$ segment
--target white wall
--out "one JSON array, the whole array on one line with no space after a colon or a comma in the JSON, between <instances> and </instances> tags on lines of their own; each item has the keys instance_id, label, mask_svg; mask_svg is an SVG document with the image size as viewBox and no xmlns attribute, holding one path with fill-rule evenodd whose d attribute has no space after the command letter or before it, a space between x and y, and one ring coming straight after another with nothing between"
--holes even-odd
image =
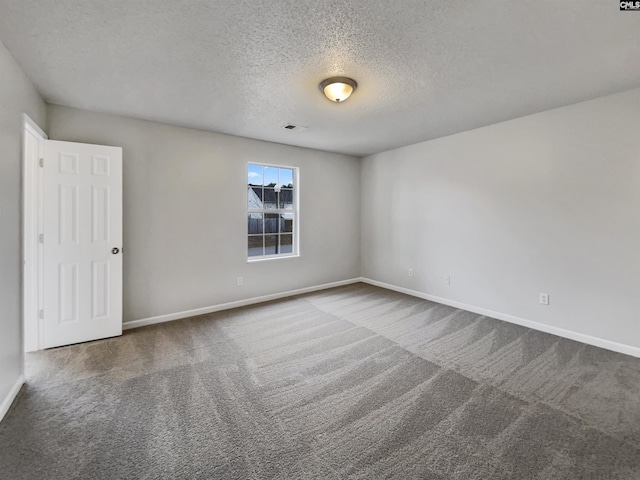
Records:
<instances>
[{"instance_id":1,"label":"white wall","mask_svg":"<svg viewBox=\"0 0 640 480\"><path fill-rule=\"evenodd\" d=\"M640 348L640 117L640 88L630 91L366 157L362 162L362 276L469 305ZM550 306L539 305L539 292L550 293ZM415 269L415 277L408 277L408 268ZM444 276L451 276L451 285L444 284Z\"/></svg>"},{"instance_id":2,"label":"white wall","mask_svg":"<svg viewBox=\"0 0 640 480\"><path fill-rule=\"evenodd\" d=\"M123 146L124 169L124 321L131 321L359 277L360 219L360 162L358 158L271 143L57 106L49 106L49 135L51 139ZM301 257L251 263L246 262L247 162L291 165L300 167ZM245 286L238 287L235 280L241 275Z\"/></svg>"},{"instance_id":3,"label":"white wall","mask_svg":"<svg viewBox=\"0 0 640 480\"><path fill-rule=\"evenodd\" d=\"M13 59L2 43L0 43L0 409L22 374L22 336L21 303L22 262L21 247L21 170L22 114L26 113L42 127L46 127L46 107L33 85Z\"/></svg>"}]
</instances>

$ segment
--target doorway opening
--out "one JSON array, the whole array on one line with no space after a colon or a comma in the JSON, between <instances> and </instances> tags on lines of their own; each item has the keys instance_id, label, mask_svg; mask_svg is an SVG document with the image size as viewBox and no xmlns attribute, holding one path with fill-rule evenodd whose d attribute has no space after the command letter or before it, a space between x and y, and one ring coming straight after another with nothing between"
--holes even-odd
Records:
<instances>
[{"instance_id":1,"label":"doorway opening","mask_svg":"<svg viewBox=\"0 0 640 480\"><path fill-rule=\"evenodd\" d=\"M122 148L118 147L49 140L46 135L27 115L23 116L23 176L23 313L24 351L27 352L122 335Z\"/></svg>"}]
</instances>

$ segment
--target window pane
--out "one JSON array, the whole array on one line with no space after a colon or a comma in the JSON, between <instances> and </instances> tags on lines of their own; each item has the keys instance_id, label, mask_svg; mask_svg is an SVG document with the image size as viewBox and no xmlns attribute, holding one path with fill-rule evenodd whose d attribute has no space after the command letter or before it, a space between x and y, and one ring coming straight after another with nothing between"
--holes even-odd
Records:
<instances>
[{"instance_id":1,"label":"window pane","mask_svg":"<svg viewBox=\"0 0 640 480\"><path fill-rule=\"evenodd\" d=\"M260 165L248 164L248 185L260 186L263 185L263 167Z\"/></svg>"},{"instance_id":2,"label":"window pane","mask_svg":"<svg viewBox=\"0 0 640 480\"><path fill-rule=\"evenodd\" d=\"M291 169L280 168L279 171L279 185L283 187L293 188L293 170Z\"/></svg>"},{"instance_id":3,"label":"window pane","mask_svg":"<svg viewBox=\"0 0 640 480\"><path fill-rule=\"evenodd\" d=\"M263 195L264 203L264 207L262 208L269 209L274 209L278 208L277 203L278 196L273 187L265 187Z\"/></svg>"},{"instance_id":4,"label":"window pane","mask_svg":"<svg viewBox=\"0 0 640 480\"><path fill-rule=\"evenodd\" d=\"M293 209L293 190L284 188L280 190L279 199L279 209Z\"/></svg>"},{"instance_id":5,"label":"window pane","mask_svg":"<svg viewBox=\"0 0 640 480\"><path fill-rule=\"evenodd\" d=\"M293 213L287 213L282 215L282 219L280 223L281 227L281 228L280 232L289 233L293 232Z\"/></svg>"},{"instance_id":6,"label":"window pane","mask_svg":"<svg viewBox=\"0 0 640 480\"><path fill-rule=\"evenodd\" d=\"M248 234L263 234L263 214L259 213L248 213Z\"/></svg>"},{"instance_id":7,"label":"window pane","mask_svg":"<svg viewBox=\"0 0 640 480\"><path fill-rule=\"evenodd\" d=\"M264 166L264 185L274 187L278 185L278 167L270 167Z\"/></svg>"},{"instance_id":8,"label":"window pane","mask_svg":"<svg viewBox=\"0 0 640 480\"><path fill-rule=\"evenodd\" d=\"M277 235L265 235L265 255L272 255L278 253L279 253L277 247Z\"/></svg>"},{"instance_id":9,"label":"window pane","mask_svg":"<svg viewBox=\"0 0 640 480\"><path fill-rule=\"evenodd\" d=\"M289 234L285 234L287 235L280 235L280 253L292 253L293 251L293 236Z\"/></svg>"},{"instance_id":10,"label":"window pane","mask_svg":"<svg viewBox=\"0 0 640 480\"><path fill-rule=\"evenodd\" d=\"M265 214L265 233L279 233L279 225L280 215L276 214Z\"/></svg>"},{"instance_id":11,"label":"window pane","mask_svg":"<svg viewBox=\"0 0 640 480\"><path fill-rule=\"evenodd\" d=\"M263 194L262 187L258 186L253 186L249 185L248 188L248 209L263 209L263 204L262 200Z\"/></svg>"},{"instance_id":12,"label":"window pane","mask_svg":"<svg viewBox=\"0 0 640 480\"><path fill-rule=\"evenodd\" d=\"M263 246L263 241L264 237L262 235L256 236L251 236L251 234L248 238L248 257L257 256L262 256L264 251Z\"/></svg>"}]
</instances>

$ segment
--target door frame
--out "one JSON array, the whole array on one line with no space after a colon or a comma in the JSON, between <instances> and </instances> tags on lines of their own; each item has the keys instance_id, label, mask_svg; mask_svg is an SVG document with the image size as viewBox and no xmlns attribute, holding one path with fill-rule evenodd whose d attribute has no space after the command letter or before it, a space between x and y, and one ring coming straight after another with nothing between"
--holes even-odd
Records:
<instances>
[{"instance_id":1,"label":"door frame","mask_svg":"<svg viewBox=\"0 0 640 480\"><path fill-rule=\"evenodd\" d=\"M43 290L42 286L43 276L43 244L39 241L42 233L43 217L42 180L43 173L40 167L44 152L44 143L49 137L27 114L23 113L22 146L22 272L22 317L23 343L24 353L43 349L43 335L44 325L40 314L43 303ZM35 137L38 144L36 149L27 149L27 141L29 136Z\"/></svg>"}]
</instances>

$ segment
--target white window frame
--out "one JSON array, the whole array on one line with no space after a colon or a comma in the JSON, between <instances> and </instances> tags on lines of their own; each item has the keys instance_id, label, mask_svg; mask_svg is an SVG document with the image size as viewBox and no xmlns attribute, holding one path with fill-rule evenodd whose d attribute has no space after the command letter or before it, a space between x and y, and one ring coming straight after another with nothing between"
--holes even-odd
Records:
<instances>
[{"instance_id":1,"label":"white window frame","mask_svg":"<svg viewBox=\"0 0 640 480\"><path fill-rule=\"evenodd\" d=\"M266 214L293 214L292 252L257 256L248 256L248 223L245 232L245 252L248 263L258 262L270 260L295 258L300 257L300 223L299 219L300 205L299 199L300 183L299 167L289 165L273 164L255 161L250 161L246 163L245 174L248 174L249 165L255 165L263 167L268 167L289 169L293 171L293 196L292 200L293 206L293 210L279 209L257 209L249 207L248 194L245 194L246 203L245 218L248 218L248 214L255 213L259 213L263 215L263 222ZM265 233L261 234L264 238Z\"/></svg>"}]
</instances>

